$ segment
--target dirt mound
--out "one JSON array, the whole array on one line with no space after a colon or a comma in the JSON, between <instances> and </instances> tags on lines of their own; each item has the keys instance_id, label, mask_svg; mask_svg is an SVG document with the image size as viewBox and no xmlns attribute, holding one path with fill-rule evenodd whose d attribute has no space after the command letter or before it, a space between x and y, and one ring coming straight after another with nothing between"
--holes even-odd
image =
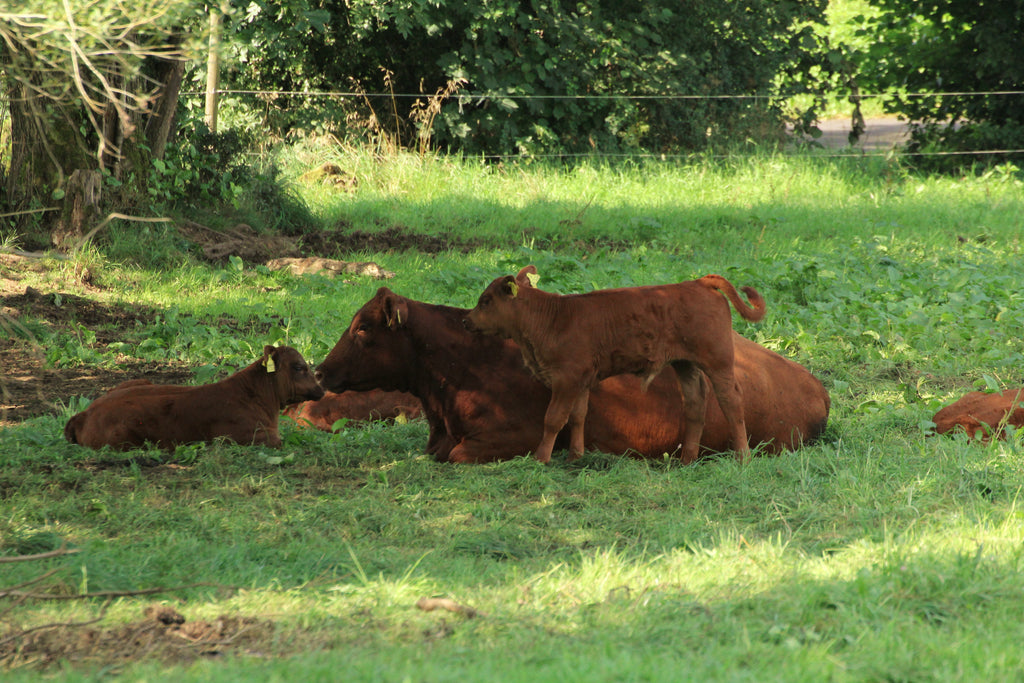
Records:
<instances>
[{"instance_id":1,"label":"dirt mound","mask_svg":"<svg viewBox=\"0 0 1024 683\"><path fill-rule=\"evenodd\" d=\"M59 624L0 635L0 666L11 669L26 667L42 669L64 661L74 666L88 665L113 666L146 660L156 660L166 664L186 664L200 658L236 654L257 654L265 657L272 644L275 627L273 622L246 617L224 615L212 621L188 621L174 609L160 604L145 608L143 619L132 623L104 628L82 625Z\"/></svg>"},{"instance_id":2,"label":"dirt mound","mask_svg":"<svg viewBox=\"0 0 1024 683\"><path fill-rule=\"evenodd\" d=\"M371 262L349 262L319 257L304 257L302 258L285 258L273 259L267 262L266 266L271 270L285 269L294 274L301 275L315 273L323 274L329 277L339 274L365 275L377 279L389 279L394 277L396 273L381 268L378 264Z\"/></svg>"}]
</instances>

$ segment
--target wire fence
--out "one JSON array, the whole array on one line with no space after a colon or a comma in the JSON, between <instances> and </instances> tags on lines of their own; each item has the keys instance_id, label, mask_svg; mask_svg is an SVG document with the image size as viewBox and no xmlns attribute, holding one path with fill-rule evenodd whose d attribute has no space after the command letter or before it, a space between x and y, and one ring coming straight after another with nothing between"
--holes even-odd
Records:
<instances>
[{"instance_id":1,"label":"wire fence","mask_svg":"<svg viewBox=\"0 0 1024 683\"><path fill-rule=\"evenodd\" d=\"M580 101L614 101L618 100L641 101L685 101L708 100L775 101L793 99L787 96L756 94L717 94L705 95L625 93L597 94L524 94L457 92L445 98L456 103L479 103L489 101L546 101L557 100ZM1024 154L1024 149L1013 148L946 151L916 151L896 150L895 142L886 146L844 145L831 144L833 148L816 150L815 156L830 158L888 157L895 153L909 158L978 156L988 157ZM217 95L265 98L280 97L320 99L358 99L429 100L437 95L430 93L301 90L217 89ZM625 152L607 152L592 151L576 153L532 153L527 156L532 159L566 159L596 157L615 159L654 159L675 160L692 158L697 155L707 158L728 158L736 154ZM950 91L937 90L928 92L898 93L889 92L861 93L857 95L858 101L898 97L910 99L956 97L1024 97L1023 90ZM488 160L516 158L522 155L512 153L474 156ZM189 91L181 93L181 97L206 97L206 91ZM813 144L815 139L804 136L794 136L794 141Z\"/></svg>"},{"instance_id":2,"label":"wire fence","mask_svg":"<svg viewBox=\"0 0 1024 683\"><path fill-rule=\"evenodd\" d=\"M504 99L527 100L569 99L584 100L650 99L661 100L705 100L709 99L746 100L754 99L775 100L789 99L790 96L746 94L718 94L706 95L625 93L617 94L508 94L460 92L452 95L451 99ZM216 94L238 94L262 96L296 96L339 98L431 98L433 93L408 93L340 91L274 90L218 89ZM938 97L993 96L1024 96L1024 91L1008 90L993 91L943 91L908 93L861 93L856 96L861 99L873 99L899 96L913 98ZM181 94L188 97L205 96L205 91L188 91Z\"/></svg>"}]
</instances>

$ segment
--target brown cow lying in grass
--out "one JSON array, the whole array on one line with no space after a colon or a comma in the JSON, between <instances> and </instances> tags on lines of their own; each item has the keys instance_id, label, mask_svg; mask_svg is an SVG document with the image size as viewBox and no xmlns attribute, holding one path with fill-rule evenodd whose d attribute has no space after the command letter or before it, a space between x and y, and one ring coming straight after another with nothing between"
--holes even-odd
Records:
<instances>
[{"instance_id":1,"label":"brown cow lying in grass","mask_svg":"<svg viewBox=\"0 0 1024 683\"><path fill-rule=\"evenodd\" d=\"M345 391L338 393L327 391L321 399L288 406L284 411L284 415L294 420L300 425L308 425L324 431L333 431L333 425L340 420L359 423L367 421L413 419L421 415L423 406L416 397L406 392L388 391L373 389L369 391Z\"/></svg>"},{"instance_id":2,"label":"brown cow lying in grass","mask_svg":"<svg viewBox=\"0 0 1024 683\"><path fill-rule=\"evenodd\" d=\"M1005 426L1019 428L1024 425L1024 388L1008 390L1000 393L970 392L955 402L939 410L932 419L936 426L936 433L943 434L959 429L964 430L972 440L980 431L982 440L989 441L993 434L998 438L1006 438Z\"/></svg>"},{"instance_id":3,"label":"brown cow lying in grass","mask_svg":"<svg viewBox=\"0 0 1024 683\"><path fill-rule=\"evenodd\" d=\"M529 452L541 439L543 418L552 393L525 368L519 346L508 340L471 334L463 325L466 309L429 304L405 298L383 287L354 316L348 328L316 372L325 387L336 391L380 389L408 391L421 400L430 431L426 450L440 461L478 463L509 459ZM763 444L764 453L795 449L816 439L826 427L830 404L828 392L807 369L733 332L737 381L742 389L748 436L752 446ZM684 439L683 403L674 372L666 368L643 392L639 377L624 374L601 381L591 392L585 432L587 450L654 458L675 453ZM730 436L723 414L713 396L707 401L706 420L700 443L705 452L722 452L730 447ZM564 449L567 444L562 433L555 445Z\"/></svg>"},{"instance_id":4,"label":"brown cow lying in grass","mask_svg":"<svg viewBox=\"0 0 1024 683\"><path fill-rule=\"evenodd\" d=\"M302 357L294 348L266 346L262 357L247 367L216 383L199 386L157 385L144 380L134 380L123 383L92 402L88 408L70 418L64 429L65 438L70 442L97 449L107 445L121 451L139 447L148 442L169 450L180 444L208 441L221 437L243 444L264 444L275 447L282 445L278 430L278 415L287 404L321 398L324 393Z\"/></svg>"},{"instance_id":5,"label":"brown cow lying in grass","mask_svg":"<svg viewBox=\"0 0 1024 683\"><path fill-rule=\"evenodd\" d=\"M551 388L552 396L545 415L543 436L535 451L536 460L548 463L558 434L568 421L570 429L570 452L576 457L584 452L584 426L590 390L602 379L628 373L643 377L645 387L668 365L675 371L684 400L686 436L680 456L687 463L696 460L705 419L705 378L711 386L729 426L732 446L741 462L750 457L744 418L742 395L734 375L734 349L730 302L740 315L751 322L761 320L766 312L763 298L751 287L742 288L751 303L745 303L728 280L716 274L677 284L610 289L565 296L537 290L528 279L537 270L529 265L516 276L498 277L487 287L466 319L471 330L512 339L521 347L526 364L543 383Z\"/></svg>"}]
</instances>

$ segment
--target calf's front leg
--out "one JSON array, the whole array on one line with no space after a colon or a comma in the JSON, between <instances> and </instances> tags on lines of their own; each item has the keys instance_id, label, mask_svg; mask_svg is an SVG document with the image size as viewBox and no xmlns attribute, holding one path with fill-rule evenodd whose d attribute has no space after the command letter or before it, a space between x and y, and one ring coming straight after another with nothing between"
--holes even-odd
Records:
<instances>
[{"instance_id":1,"label":"calf's front leg","mask_svg":"<svg viewBox=\"0 0 1024 683\"><path fill-rule=\"evenodd\" d=\"M539 462L549 463L557 435L566 424L575 406L577 391L553 385L551 398L544 419L544 429L542 439L535 452L534 456ZM582 423L579 428L581 443L580 453L582 451Z\"/></svg>"},{"instance_id":2,"label":"calf's front leg","mask_svg":"<svg viewBox=\"0 0 1024 683\"><path fill-rule=\"evenodd\" d=\"M742 463L748 462L750 458L750 452L747 433L745 427L745 422L741 389L735 381L733 372L723 372L712 375L708 374L717 399L730 429L732 444L738 460Z\"/></svg>"}]
</instances>

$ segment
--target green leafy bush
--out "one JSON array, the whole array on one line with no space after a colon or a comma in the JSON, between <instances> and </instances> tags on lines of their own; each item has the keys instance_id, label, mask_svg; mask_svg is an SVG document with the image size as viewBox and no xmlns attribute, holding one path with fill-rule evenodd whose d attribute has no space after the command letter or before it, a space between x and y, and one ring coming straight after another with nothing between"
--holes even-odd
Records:
<instances>
[{"instance_id":1,"label":"green leafy bush","mask_svg":"<svg viewBox=\"0 0 1024 683\"><path fill-rule=\"evenodd\" d=\"M887 93L886 109L921 124L914 133L911 151L978 151L1020 149L1024 140L1024 95L1018 94L1024 84L1024 45L1020 38L1024 23L1018 0L942 0L930 3L910 3L903 0L867 0L878 11L870 17L860 17L860 36L873 36L869 47L854 54L858 67L857 79L863 89ZM960 168L982 161L998 163L1020 159L1022 155L958 155L928 160L931 165Z\"/></svg>"},{"instance_id":2,"label":"green leafy bush","mask_svg":"<svg viewBox=\"0 0 1024 683\"><path fill-rule=\"evenodd\" d=\"M347 100L344 107L365 121L374 135L388 137L390 144L410 146L428 136L445 148L474 153L519 153L697 149L754 137L765 140L782 131L781 96L817 88L813 67L823 67L822 48L811 26L823 19L826 2L776 3L761 0L741 5L703 0L682 6L671 2L524 2L505 0L447 5L424 0L328 2L288 1L271 11L266 3L248 3L248 14L236 13L236 71L231 77L239 86L297 90L364 88L380 90L379 83L397 96ZM305 96L285 95L272 101L279 112L287 110L286 120L266 121L283 127L308 127L311 114L341 120L333 101L311 108ZM425 114L431 96L439 108ZM421 93L414 102L400 96ZM275 50L258 49L273 42Z\"/></svg>"}]
</instances>

